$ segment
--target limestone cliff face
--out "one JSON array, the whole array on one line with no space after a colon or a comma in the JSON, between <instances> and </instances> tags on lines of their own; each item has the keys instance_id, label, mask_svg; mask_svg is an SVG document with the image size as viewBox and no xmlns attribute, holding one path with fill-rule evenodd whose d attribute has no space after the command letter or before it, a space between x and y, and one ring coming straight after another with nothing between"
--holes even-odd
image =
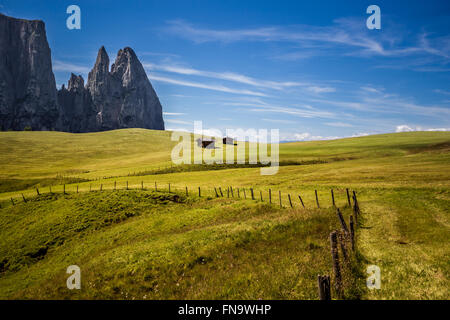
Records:
<instances>
[{"instance_id":1,"label":"limestone cliff face","mask_svg":"<svg viewBox=\"0 0 450 320\"><path fill-rule=\"evenodd\" d=\"M164 125L162 114L162 108L158 98L148 78L142 65L133 50L129 47L119 50L115 61L111 67L111 71L109 71L109 58L103 46L99 51L94 67L89 74L88 78L87 89L91 95L93 104L97 112L97 123L99 130L108 130L118 128L130 128L134 127L164 130Z\"/></svg>"},{"instance_id":2,"label":"limestone cliff face","mask_svg":"<svg viewBox=\"0 0 450 320\"><path fill-rule=\"evenodd\" d=\"M92 100L89 91L84 86L84 79L80 76L72 74L68 84L67 90L64 85L62 87L57 94L60 111L57 128L62 131L74 132L76 133L85 132L98 131L96 120L96 111L92 104Z\"/></svg>"},{"instance_id":3,"label":"limestone cliff face","mask_svg":"<svg viewBox=\"0 0 450 320\"><path fill-rule=\"evenodd\" d=\"M117 57L111 69L112 77L121 83L123 101L121 101L120 114L118 119L120 127L150 127L157 129L164 130L164 124L162 116L162 107L156 93L153 88L142 65L134 52L131 48L127 47L119 51Z\"/></svg>"},{"instance_id":4,"label":"limestone cliff face","mask_svg":"<svg viewBox=\"0 0 450 320\"><path fill-rule=\"evenodd\" d=\"M55 79L52 69L51 54L46 35L45 26L42 21L33 21L11 18L0 14L0 129L5 130L23 130L26 126L38 130L50 130L55 128L59 113L57 104Z\"/></svg>"},{"instance_id":5,"label":"limestone cliff face","mask_svg":"<svg viewBox=\"0 0 450 320\"><path fill-rule=\"evenodd\" d=\"M5 130L22 130L26 127L30 127L34 130L58 130L72 132L85 132L109 130L123 128L143 128L164 130L161 105L141 63L132 49L128 47L120 50L114 63L109 71L110 62L104 46L100 48L94 67L89 74L86 86L82 77L72 74L67 89L63 86L60 90L56 90L55 79L52 71L51 54L46 37L45 28L43 21L31 21L12 18L0 14L0 129Z\"/></svg>"}]
</instances>

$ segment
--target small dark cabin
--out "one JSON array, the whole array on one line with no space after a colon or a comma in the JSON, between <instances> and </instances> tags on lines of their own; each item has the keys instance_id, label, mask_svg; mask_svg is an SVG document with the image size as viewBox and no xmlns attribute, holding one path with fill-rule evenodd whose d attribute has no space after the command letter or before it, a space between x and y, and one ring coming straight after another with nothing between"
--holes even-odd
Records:
<instances>
[{"instance_id":1,"label":"small dark cabin","mask_svg":"<svg viewBox=\"0 0 450 320\"><path fill-rule=\"evenodd\" d=\"M203 148L214 149L215 147L215 140L203 140L199 138L198 137L197 142L198 146Z\"/></svg>"},{"instance_id":2,"label":"small dark cabin","mask_svg":"<svg viewBox=\"0 0 450 320\"><path fill-rule=\"evenodd\" d=\"M223 144L227 144L234 145L235 143L233 138L228 137L224 137L223 140Z\"/></svg>"}]
</instances>

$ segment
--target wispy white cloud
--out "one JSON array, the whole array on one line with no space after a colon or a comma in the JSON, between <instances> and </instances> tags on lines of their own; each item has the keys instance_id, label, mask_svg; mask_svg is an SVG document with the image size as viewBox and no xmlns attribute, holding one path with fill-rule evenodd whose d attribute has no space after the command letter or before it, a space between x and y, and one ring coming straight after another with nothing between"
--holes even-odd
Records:
<instances>
[{"instance_id":1,"label":"wispy white cloud","mask_svg":"<svg viewBox=\"0 0 450 320\"><path fill-rule=\"evenodd\" d=\"M289 107L271 104L264 101L260 99L254 100L244 100L241 102L238 101L234 102L226 102L222 104L225 106L231 106L243 108L245 111L250 112L265 113L286 114L306 118L335 118L336 116L334 113L317 109L307 105L293 107Z\"/></svg>"},{"instance_id":2,"label":"wispy white cloud","mask_svg":"<svg viewBox=\"0 0 450 320\"><path fill-rule=\"evenodd\" d=\"M391 97L392 98L366 98L362 101L366 106L370 106L371 111L378 111L386 113L394 113L415 114L424 116L441 117L446 117L450 116L450 108L442 106L436 105L424 105L400 98L395 99Z\"/></svg>"},{"instance_id":3,"label":"wispy white cloud","mask_svg":"<svg viewBox=\"0 0 450 320\"><path fill-rule=\"evenodd\" d=\"M450 128L426 128L419 126L411 126L407 125L403 124L405 125L400 125L396 126L396 132L404 132L423 131L450 131Z\"/></svg>"},{"instance_id":4,"label":"wispy white cloud","mask_svg":"<svg viewBox=\"0 0 450 320\"><path fill-rule=\"evenodd\" d=\"M283 42L292 43L300 49L298 51L276 54L274 59L295 60L308 58L324 54L328 49L333 48L332 55L336 54L366 57L374 56L391 57L420 56L430 56L445 62L450 61L450 36L438 37L431 38L430 34L424 32L415 37L415 41L409 41L409 45L401 45L404 39L393 28L385 30L382 34L377 34L375 38L367 29L359 18L341 18L335 20L328 26L299 25L283 26L266 26L255 28L229 29L217 29L197 26L182 20L176 20L168 21L164 31L197 43L212 42L219 42L228 43L241 41L276 42ZM394 63L393 67L399 65ZM423 59L424 64L428 63ZM437 61L432 58L432 62Z\"/></svg>"},{"instance_id":5,"label":"wispy white cloud","mask_svg":"<svg viewBox=\"0 0 450 320\"><path fill-rule=\"evenodd\" d=\"M193 124L193 122L183 121L184 120L169 119L165 119L164 121L169 123L180 124Z\"/></svg>"},{"instance_id":6,"label":"wispy white cloud","mask_svg":"<svg viewBox=\"0 0 450 320\"><path fill-rule=\"evenodd\" d=\"M244 89L236 89L221 85L205 84L205 83L182 80L172 78L163 76L159 76L154 74L148 74L148 78L152 80L157 81L178 85L183 86L199 88L204 89L217 91L236 94L247 95L259 96L263 97L268 95L263 93Z\"/></svg>"},{"instance_id":7,"label":"wispy white cloud","mask_svg":"<svg viewBox=\"0 0 450 320\"><path fill-rule=\"evenodd\" d=\"M323 123L328 126L341 127L353 127L353 125L351 124L340 122L329 122L327 123Z\"/></svg>"},{"instance_id":8,"label":"wispy white cloud","mask_svg":"<svg viewBox=\"0 0 450 320\"><path fill-rule=\"evenodd\" d=\"M319 103L325 106L333 106L345 109L352 109L352 110L378 113L399 114L412 114L435 117L446 117L450 116L450 108L444 106L434 105L426 105L418 104L404 98L398 97L396 98L387 94L387 96L375 97L364 96L355 101L340 101L328 99L309 99L314 102Z\"/></svg>"},{"instance_id":9,"label":"wispy white cloud","mask_svg":"<svg viewBox=\"0 0 450 320\"><path fill-rule=\"evenodd\" d=\"M315 86L311 86L306 88L307 90L312 92L315 93L324 93L335 92L336 90L335 88L331 87L323 87Z\"/></svg>"},{"instance_id":10,"label":"wispy white cloud","mask_svg":"<svg viewBox=\"0 0 450 320\"><path fill-rule=\"evenodd\" d=\"M372 87L364 86L360 88L363 90L371 93L380 93L378 94L382 93L382 91L378 89Z\"/></svg>"},{"instance_id":11,"label":"wispy white cloud","mask_svg":"<svg viewBox=\"0 0 450 320\"><path fill-rule=\"evenodd\" d=\"M314 135L308 132L297 133L293 132L294 133L281 133L280 136L280 141L293 141L291 142L298 141L308 141L327 140L332 140L339 139L342 137L336 136L328 136Z\"/></svg>"},{"instance_id":12,"label":"wispy white cloud","mask_svg":"<svg viewBox=\"0 0 450 320\"><path fill-rule=\"evenodd\" d=\"M91 69L88 67L65 62L58 60L54 60L53 63L53 70L56 71L72 72L75 73L88 74Z\"/></svg>"},{"instance_id":13,"label":"wispy white cloud","mask_svg":"<svg viewBox=\"0 0 450 320\"><path fill-rule=\"evenodd\" d=\"M347 19L338 19L333 26L319 26L301 25L286 27L277 26L243 29L219 30L215 29L201 28L181 20L168 21L166 31L188 39L198 43L216 41L224 42L249 41L261 41L292 42L310 46L313 42L330 43L351 46L375 53L383 54L385 50L381 44L374 40L359 32L349 32L349 29L355 29L355 24Z\"/></svg>"},{"instance_id":14,"label":"wispy white cloud","mask_svg":"<svg viewBox=\"0 0 450 320\"><path fill-rule=\"evenodd\" d=\"M395 131L398 132L407 132L414 131L416 130L407 125L399 125L397 126Z\"/></svg>"},{"instance_id":15,"label":"wispy white cloud","mask_svg":"<svg viewBox=\"0 0 450 320\"><path fill-rule=\"evenodd\" d=\"M183 98L193 98L194 96L179 94L171 94L170 96L174 97Z\"/></svg>"},{"instance_id":16,"label":"wispy white cloud","mask_svg":"<svg viewBox=\"0 0 450 320\"><path fill-rule=\"evenodd\" d=\"M177 116L186 115L186 113L181 113L167 112L163 112L163 115L170 116Z\"/></svg>"},{"instance_id":17,"label":"wispy white cloud","mask_svg":"<svg viewBox=\"0 0 450 320\"><path fill-rule=\"evenodd\" d=\"M290 120L276 119L272 119L262 118L261 120L263 121L277 123L283 123L287 124L291 123L295 123L295 121Z\"/></svg>"},{"instance_id":18,"label":"wispy white cloud","mask_svg":"<svg viewBox=\"0 0 450 320\"><path fill-rule=\"evenodd\" d=\"M142 51L144 52L139 52L139 56L152 56L161 57L168 58L166 57L178 58L181 56L177 54L167 53L158 52Z\"/></svg>"},{"instance_id":19,"label":"wispy white cloud","mask_svg":"<svg viewBox=\"0 0 450 320\"><path fill-rule=\"evenodd\" d=\"M372 133L363 132L359 132L361 133L356 133L351 135L350 137L361 137L370 135Z\"/></svg>"},{"instance_id":20,"label":"wispy white cloud","mask_svg":"<svg viewBox=\"0 0 450 320\"><path fill-rule=\"evenodd\" d=\"M301 51L297 51L285 53L277 54L276 54L270 57L275 60L291 61L295 61L309 59L311 58L320 56L324 54L323 52L308 50L310 51L303 50Z\"/></svg>"},{"instance_id":21,"label":"wispy white cloud","mask_svg":"<svg viewBox=\"0 0 450 320\"><path fill-rule=\"evenodd\" d=\"M308 85L308 83L294 82L290 82L288 81L284 82L265 80L257 79L244 75L238 73L230 72L216 72L201 70L185 67L173 65L161 65L150 63L144 63L143 65L146 69L151 70L155 70L162 71L184 75L193 76L198 76L217 79L235 82L252 86L272 89L281 90L286 88L302 86Z\"/></svg>"},{"instance_id":22,"label":"wispy white cloud","mask_svg":"<svg viewBox=\"0 0 450 320\"><path fill-rule=\"evenodd\" d=\"M450 95L450 91L443 90L439 89L434 89L436 90L432 90L436 93L447 95Z\"/></svg>"},{"instance_id":23,"label":"wispy white cloud","mask_svg":"<svg viewBox=\"0 0 450 320\"><path fill-rule=\"evenodd\" d=\"M428 67L420 67L413 69L414 71L423 72L435 72L439 73L444 72L450 72L450 68L440 67L435 67L432 66Z\"/></svg>"},{"instance_id":24,"label":"wispy white cloud","mask_svg":"<svg viewBox=\"0 0 450 320\"><path fill-rule=\"evenodd\" d=\"M450 131L450 128L428 128L430 129L425 129L425 131Z\"/></svg>"},{"instance_id":25,"label":"wispy white cloud","mask_svg":"<svg viewBox=\"0 0 450 320\"><path fill-rule=\"evenodd\" d=\"M247 111L254 112L262 113L267 112L267 113L286 114L306 118L335 118L336 116L334 113L326 111L295 108L290 107L274 106L260 106L255 108L247 109Z\"/></svg>"},{"instance_id":26,"label":"wispy white cloud","mask_svg":"<svg viewBox=\"0 0 450 320\"><path fill-rule=\"evenodd\" d=\"M430 54L442 57L446 59L450 59L450 36L439 37L432 39L429 38L429 34L425 32L419 35L419 49Z\"/></svg>"}]
</instances>

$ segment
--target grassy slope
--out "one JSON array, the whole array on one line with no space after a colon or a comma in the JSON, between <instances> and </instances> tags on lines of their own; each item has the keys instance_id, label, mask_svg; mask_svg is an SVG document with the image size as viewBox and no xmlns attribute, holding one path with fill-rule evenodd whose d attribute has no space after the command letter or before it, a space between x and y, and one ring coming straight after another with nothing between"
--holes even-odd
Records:
<instances>
[{"instance_id":1,"label":"grassy slope","mask_svg":"<svg viewBox=\"0 0 450 320\"><path fill-rule=\"evenodd\" d=\"M160 213L161 206L137 208L128 196L108 205L124 204L124 211L140 212L124 220L103 226L101 222L109 211L101 208L88 224L96 225L71 234L72 227L63 223L39 241L24 241L30 236L49 233L34 229L28 222L37 220L36 227L51 229L55 219L64 220L65 215L76 215L66 221L79 221L79 216L97 201L110 201L106 192L71 194L68 199L47 199L41 196L43 202L32 201L11 207L7 199L21 194L14 191L0 194L2 200L0 238L3 256L29 257L29 262L15 262L20 268L0 278L0 297L45 295L51 297L69 295L64 288L64 266L75 260L82 265L84 284L88 278L91 286L78 297L124 297L128 290L129 297L166 298L170 297L215 298L315 298L315 277L318 272L329 273L330 269L326 236L335 222L333 214L326 209L321 213L306 211L276 210L251 201L234 201L222 199L202 199L187 203L168 203ZM367 292L365 298L404 298L409 299L448 298L449 294L449 229L450 133L416 132L329 141L284 144L280 146L280 161L322 159L330 162L323 164L280 167L279 174L272 176L261 176L258 168L203 171L133 177L122 177L78 184L81 190L98 189L100 184L111 189L115 180L122 189L128 180L130 186L153 186L154 182L166 188L168 182L180 189L187 185L192 190L200 186L212 196L211 186L252 186L267 199L267 190L271 187L276 201L280 189L286 205L286 193L301 194L308 208L314 206L314 189L318 189L322 205L329 206L329 190L334 187L338 205L345 205L345 187L358 189L362 209L366 214L360 234L360 249L367 262L379 265L382 273L382 290L375 292ZM112 132L74 135L54 132L0 132L0 174L4 188L21 186L55 178L57 174L84 179L118 176L167 165L174 142L169 141L169 133L143 130L120 130ZM62 233L66 238L49 246L44 243ZM33 258L42 246L48 250L44 259ZM28 197L36 193L31 189L22 192ZM68 184L66 189L73 192L77 186ZM47 222L41 220L42 215L50 218ZM75 253L67 253L69 248L75 248ZM61 186L52 188L61 192ZM33 207L41 202L43 207Z\"/></svg>"},{"instance_id":2,"label":"grassy slope","mask_svg":"<svg viewBox=\"0 0 450 320\"><path fill-rule=\"evenodd\" d=\"M147 191L107 191L52 197L51 201L45 198L16 205L2 221L2 229L7 231L2 240L2 256L8 256L10 269L6 276L0 279L1 297L39 298L126 298L133 299L186 298L304 298L315 298L315 277L317 272L328 272L330 263L327 244L327 235L337 222L329 210L307 212L291 211L282 213L274 207L248 200L236 201L224 199L209 200L191 199L186 203L182 195L177 202L167 201L166 195ZM71 292L65 288L65 268L71 264L80 265L82 272L83 290ZM17 219L25 211L30 213Z\"/></svg>"}]
</instances>

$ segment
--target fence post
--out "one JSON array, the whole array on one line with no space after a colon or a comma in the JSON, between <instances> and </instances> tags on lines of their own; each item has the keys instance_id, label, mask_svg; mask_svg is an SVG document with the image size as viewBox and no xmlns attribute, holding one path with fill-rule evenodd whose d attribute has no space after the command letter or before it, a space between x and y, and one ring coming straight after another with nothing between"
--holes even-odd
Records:
<instances>
[{"instance_id":1,"label":"fence post","mask_svg":"<svg viewBox=\"0 0 450 320\"><path fill-rule=\"evenodd\" d=\"M186 193L186 197L188 197L188 187L187 186L185 187Z\"/></svg>"},{"instance_id":2,"label":"fence post","mask_svg":"<svg viewBox=\"0 0 450 320\"><path fill-rule=\"evenodd\" d=\"M79 187L77 184L77 191L76 191L78 194Z\"/></svg>"},{"instance_id":3,"label":"fence post","mask_svg":"<svg viewBox=\"0 0 450 320\"><path fill-rule=\"evenodd\" d=\"M240 197L240 192L238 187L237 189L237 195L239 199Z\"/></svg>"},{"instance_id":4,"label":"fence post","mask_svg":"<svg viewBox=\"0 0 450 320\"><path fill-rule=\"evenodd\" d=\"M221 197L223 197L223 193L221 187L219 187L219 191L221 195Z\"/></svg>"},{"instance_id":5,"label":"fence post","mask_svg":"<svg viewBox=\"0 0 450 320\"><path fill-rule=\"evenodd\" d=\"M171 192L170 183L168 183L168 192L170 193Z\"/></svg>"},{"instance_id":6,"label":"fence post","mask_svg":"<svg viewBox=\"0 0 450 320\"><path fill-rule=\"evenodd\" d=\"M333 262L334 282L336 291L339 297L342 297L342 282L341 271L340 267L338 251L337 242L337 233L338 232L335 231L331 232L330 237L331 253Z\"/></svg>"},{"instance_id":7,"label":"fence post","mask_svg":"<svg viewBox=\"0 0 450 320\"><path fill-rule=\"evenodd\" d=\"M318 276L318 286L319 296L319 300L331 300L330 280L330 276L326 275L323 276L319 275Z\"/></svg>"},{"instance_id":8,"label":"fence post","mask_svg":"<svg viewBox=\"0 0 450 320\"><path fill-rule=\"evenodd\" d=\"M357 198L356 193L357 192L353 191L354 204L355 204L358 215L360 213L359 204ZM356 220L356 217L355 218Z\"/></svg>"},{"instance_id":9,"label":"fence post","mask_svg":"<svg viewBox=\"0 0 450 320\"><path fill-rule=\"evenodd\" d=\"M353 217L354 216L350 215L350 219L349 223L350 227L350 234L351 246L353 252L355 249L355 239L354 224Z\"/></svg>"},{"instance_id":10,"label":"fence post","mask_svg":"<svg viewBox=\"0 0 450 320\"><path fill-rule=\"evenodd\" d=\"M340 211L338 207L336 210L336 212L337 214L343 230L348 234L349 230L346 224L341 212Z\"/></svg>"},{"instance_id":11,"label":"fence post","mask_svg":"<svg viewBox=\"0 0 450 320\"><path fill-rule=\"evenodd\" d=\"M40 195L39 190L36 186L36 190L38 197Z\"/></svg>"},{"instance_id":12,"label":"fence post","mask_svg":"<svg viewBox=\"0 0 450 320\"><path fill-rule=\"evenodd\" d=\"M344 258L344 260L347 264L349 261L349 257L347 252L346 241L348 233L343 230L340 231L342 232L338 232L338 238L343 256Z\"/></svg>"},{"instance_id":13,"label":"fence post","mask_svg":"<svg viewBox=\"0 0 450 320\"><path fill-rule=\"evenodd\" d=\"M143 190L144 189L143 182L142 180L141 182L141 190Z\"/></svg>"},{"instance_id":14,"label":"fence post","mask_svg":"<svg viewBox=\"0 0 450 320\"><path fill-rule=\"evenodd\" d=\"M253 188L250 188L251 192L251 196L252 200L255 200L254 195L254 193Z\"/></svg>"},{"instance_id":15,"label":"fence post","mask_svg":"<svg viewBox=\"0 0 450 320\"><path fill-rule=\"evenodd\" d=\"M353 210L355 218L355 222L357 223L358 222L358 218L359 208L355 192L353 190L353 202L354 202L353 206Z\"/></svg>"},{"instance_id":16,"label":"fence post","mask_svg":"<svg viewBox=\"0 0 450 320\"><path fill-rule=\"evenodd\" d=\"M351 202L349 193L349 189L347 188L346 187L346 192L348 204L349 207L351 207Z\"/></svg>"},{"instance_id":17,"label":"fence post","mask_svg":"<svg viewBox=\"0 0 450 320\"><path fill-rule=\"evenodd\" d=\"M114 181L114 192L116 189L116 181Z\"/></svg>"},{"instance_id":18,"label":"fence post","mask_svg":"<svg viewBox=\"0 0 450 320\"><path fill-rule=\"evenodd\" d=\"M263 202L262 190L261 192L260 190L260 200Z\"/></svg>"},{"instance_id":19,"label":"fence post","mask_svg":"<svg viewBox=\"0 0 450 320\"><path fill-rule=\"evenodd\" d=\"M246 199L246 192L245 188L243 188L244 194L244 199Z\"/></svg>"},{"instance_id":20,"label":"fence post","mask_svg":"<svg viewBox=\"0 0 450 320\"><path fill-rule=\"evenodd\" d=\"M214 187L214 192L215 190L216 197L219 197L219 195L217 191L216 187Z\"/></svg>"},{"instance_id":21,"label":"fence post","mask_svg":"<svg viewBox=\"0 0 450 320\"><path fill-rule=\"evenodd\" d=\"M279 198L280 208L282 208L282 202L281 195L281 191L279 191Z\"/></svg>"},{"instance_id":22,"label":"fence post","mask_svg":"<svg viewBox=\"0 0 450 320\"><path fill-rule=\"evenodd\" d=\"M27 201L22 192L23 201L26 203Z\"/></svg>"},{"instance_id":23,"label":"fence post","mask_svg":"<svg viewBox=\"0 0 450 320\"><path fill-rule=\"evenodd\" d=\"M201 189L199 185L198 190L199 197L201 197Z\"/></svg>"},{"instance_id":24,"label":"fence post","mask_svg":"<svg viewBox=\"0 0 450 320\"><path fill-rule=\"evenodd\" d=\"M288 197L291 208L293 208L293 204L292 203L290 194L288 194Z\"/></svg>"},{"instance_id":25,"label":"fence post","mask_svg":"<svg viewBox=\"0 0 450 320\"><path fill-rule=\"evenodd\" d=\"M229 198L230 189L231 188L227 187L227 198Z\"/></svg>"},{"instance_id":26,"label":"fence post","mask_svg":"<svg viewBox=\"0 0 450 320\"><path fill-rule=\"evenodd\" d=\"M234 199L234 195L232 186L230 186L231 195Z\"/></svg>"},{"instance_id":27,"label":"fence post","mask_svg":"<svg viewBox=\"0 0 450 320\"><path fill-rule=\"evenodd\" d=\"M302 199L300 195L298 195L300 201L303 207L304 209L305 207L305 206Z\"/></svg>"},{"instance_id":28,"label":"fence post","mask_svg":"<svg viewBox=\"0 0 450 320\"><path fill-rule=\"evenodd\" d=\"M155 190L157 193L157 182L155 180Z\"/></svg>"},{"instance_id":29,"label":"fence post","mask_svg":"<svg viewBox=\"0 0 450 320\"><path fill-rule=\"evenodd\" d=\"M332 203L333 207L336 207L335 202L334 194L333 189L331 189Z\"/></svg>"},{"instance_id":30,"label":"fence post","mask_svg":"<svg viewBox=\"0 0 450 320\"><path fill-rule=\"evenodd\" d=\"M271 189L269 189L269 203L271 204L272 203L271 198Z\"/></svg>"},{"instance_id":31,"label":"fence post","mask_svg":"<svg viewBox=\"0 0 450 320\"><path fill-rule=\"evenodd\" d=\"M317 206L317 208L320 208L318 197L317 190L315 190L315 195Z\"/></svg>"}]
</instances>

